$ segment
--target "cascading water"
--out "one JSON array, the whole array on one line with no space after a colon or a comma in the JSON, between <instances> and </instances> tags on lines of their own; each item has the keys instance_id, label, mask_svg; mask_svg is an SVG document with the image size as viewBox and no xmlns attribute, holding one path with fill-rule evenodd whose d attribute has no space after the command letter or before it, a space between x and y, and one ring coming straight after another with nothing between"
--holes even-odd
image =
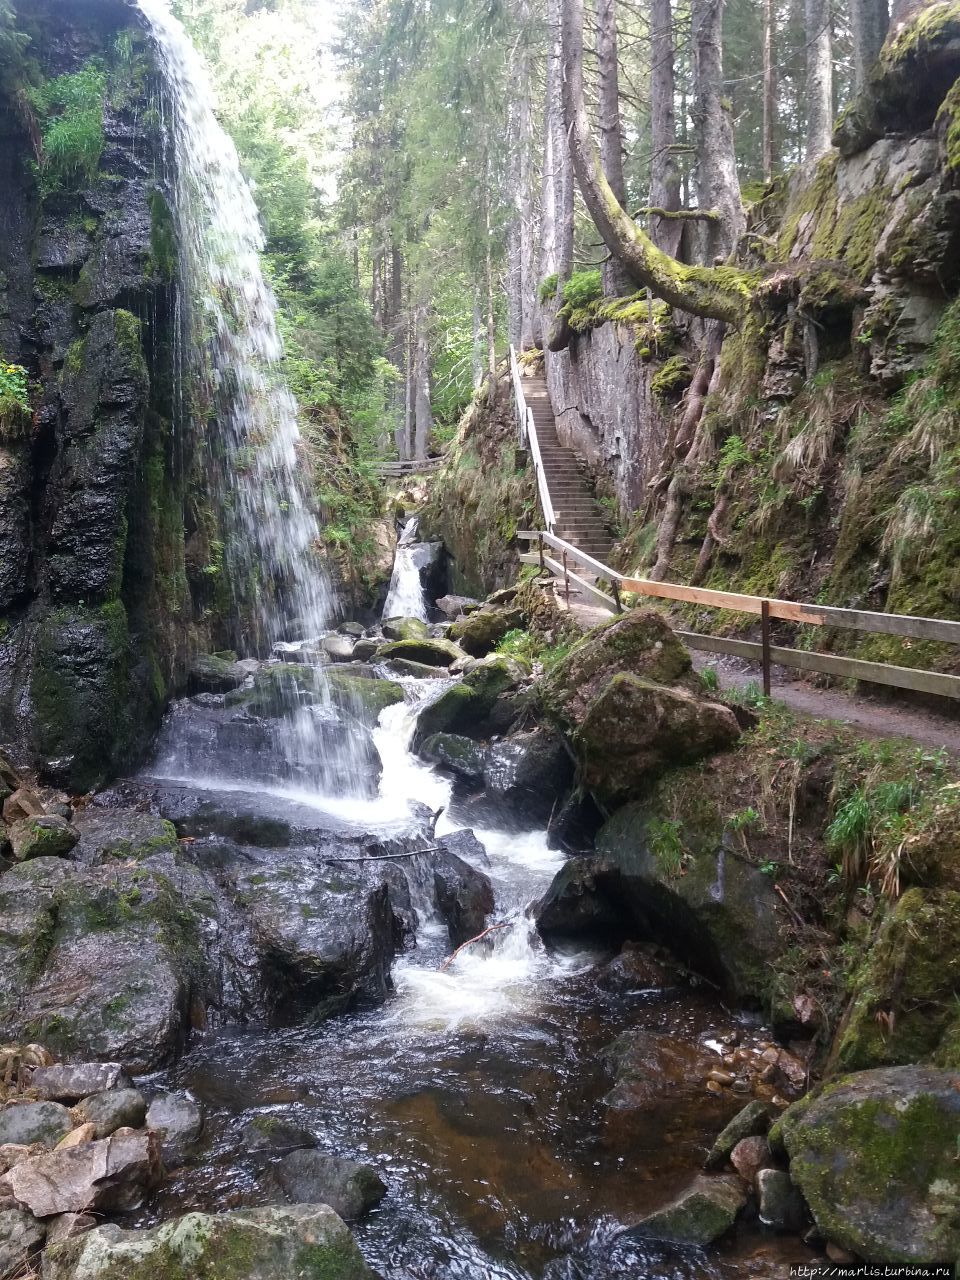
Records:
<instances>
[{"instance_id":1,"label":"cascading water","mask_svg":"<svg viewBox=\"0 0 960 1280\"><path fill-rule=\"evenodd\" d=\"M209 77L187 33L171 12L167 0L136 0L152 31L164 72L165 104L175 157L173 210L178 234L184 313L184 372L193 391L189 411L195 419L192 429L207 440L204 462L219 512L226 523L223 564L248 646L262 650L291 635L314 638L325 628L332 604L315 551L319 528L307 495L296 405L280 371L283 349L278 330L276 301L261 269L262 234L252 193L242 174L236 149L217 120Z\"/></svg>"},{"instance_id":2,"label":"cascading water","mask_svg":"<svg viewBox=\"0 0 960 1280\"><path fill-rule=\"evenodd\" d=\"M419 530L419 521L417 517L412 517L406 521L397 545L391 580L382 615L384 619L403 617L427 621L427 609L419 569L416 563L413 548L416 543Z\"/></svg>"}]
</instances>

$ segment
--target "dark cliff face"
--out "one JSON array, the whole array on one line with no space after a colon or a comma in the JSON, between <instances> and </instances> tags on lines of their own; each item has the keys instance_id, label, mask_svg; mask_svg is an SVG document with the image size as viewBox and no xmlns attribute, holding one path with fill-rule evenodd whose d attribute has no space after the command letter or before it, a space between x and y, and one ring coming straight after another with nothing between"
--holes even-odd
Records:
<instances>
[{"instance_id":1,"label":"dark cliff face","mask_svg":"<svg viewBox=\"0 0 960 1280\"><path fill-rule=\"evenodd\" d=\"M29 38L22 65L7 72L0 87L0 359L24 365L35 385L33 423L0 437L0 739L16 746L53 780L73 789L85 789L130 763L149 741L169 692L178 684L197 635L204 594L212 592L209 545L215 534L192 480L194 445L178 427L175 351L176 246L166 196L170 157L160 124L158 76L135 11L119 0L20 0L17 25ZM101 145L86 173L50 174L43 157L43 129L67 109L55 106L47 118L36 102L38 87L92 67L105 77ZM185 546L190 539L194 593Z\"/></svg>"}]
</instances>

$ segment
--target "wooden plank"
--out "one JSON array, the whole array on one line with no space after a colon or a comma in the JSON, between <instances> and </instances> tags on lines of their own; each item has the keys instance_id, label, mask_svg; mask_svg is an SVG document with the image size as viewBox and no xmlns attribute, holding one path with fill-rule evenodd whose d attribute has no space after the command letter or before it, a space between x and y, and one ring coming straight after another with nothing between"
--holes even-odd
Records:
<instances>
[{"instance_id":1,"label":"wooden plank","mask_svg":"<svg viewBox=\"0 0 960 1280\"><path fill-rule=\"evenodd\" d=\"M776 646L770 646L770 658L774 664L793 669L818 672L960 700L960 677L922 670ZM762 644L679 631L677 635L691 648L700 651L739 656L760 664L762 660Z\"/></svg>"}]
</instances>

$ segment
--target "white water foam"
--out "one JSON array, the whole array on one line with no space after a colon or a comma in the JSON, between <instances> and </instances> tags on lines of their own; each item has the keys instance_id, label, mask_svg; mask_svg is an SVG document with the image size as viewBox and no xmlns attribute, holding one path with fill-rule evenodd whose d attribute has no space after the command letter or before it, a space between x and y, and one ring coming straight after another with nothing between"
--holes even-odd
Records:
<instances>
[{"instance_id":1,"label":"white water foam","mask_svg":"<svg viewBox=\"0 0 960 1280\"><path fill-rule=\"evenodd\" d=\"M412 547L416 542L419 529L418 517L411 517L405 524L397 545L390 585L382 613L384 619L404 617L413 618L426 622L428 617L426 603L419 570L415 563Z\"/></svg>"}]
</instances>

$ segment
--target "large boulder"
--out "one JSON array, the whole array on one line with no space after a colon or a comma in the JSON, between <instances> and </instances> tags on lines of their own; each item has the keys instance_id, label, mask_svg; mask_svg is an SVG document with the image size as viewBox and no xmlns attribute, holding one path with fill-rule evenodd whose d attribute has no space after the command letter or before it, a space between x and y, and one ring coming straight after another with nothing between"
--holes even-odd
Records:
<instances>
[{"instance_id":1,"label":"large boulder","mask_svg":"<svg viewBox=\"0 0 960 1280\"><path fill-rule=\"evenodd\" d=\"M836 1067L849 1071L876 1066L909 1064L933 1058L939 1065L960 1068L960 1012L955 994L960 988L960 948L954 943L960 935L960 893L952 890L928 891L916 888L905 893L887 912L876 937L854 977L852 997L837 1036L833 1056Z\"/></svg>"},{"instance_id":2,"label":"large boulder","mask_svg":"<svg viewBox=\"0 0 960 1280\"><path fill-rule=\"evenodd\" d=\"M960 1172L956 1158L960 1145L960 1077L955 1072L911 1066L862 1071L825 1084L785 1112L771 1133L771 1146L783 1145L790 1158L790 1176L802 1193L824 1238L875 1264L952 1267L960 1254Z\"/></svg>"},{"instance_id":3,"label":"large boulder","mask_svg":"<svg viewBox=\"0 0 960 1280\"><path fill-rule=\"evenodd\" d=\"M41 857L66 857L78 842L80 833L61 816L52 814L26 817L15 822L9 827L8 834L14 859L22 862Z\"/></svg>"},{"instance_id":4,"label":"large boulder","mask_svg":"<svg viewBox=\"0 0 960 1280\"><path fill-rule=\"evenodd\" d=\"M527 669L516 660L498 656L492 656L469 664L461 681L444 690L438 698L423 708L418 717L412 741L413 748L416 752L428 738L437 733L452 733L482 739L491 733L490 718L500 698L517 689L527 677Z\"/></svg>"},{"instance_id":5,"label":"large boulder","mask_svg":"<svg viewBox=\"0 0 960 1280\"><path fill-rule=\"evenodd\" d=\"M396 617L383 620L382 630L385 637L390 641L398 641L428 639L430 635L430 630L427 624L418 618L408 617Z\"/></svg>"},{"instance_id":6,"label":"large boulder","mask_svg":"<svg viewBox=\"0 0 960 1280\"><path fill-rule=\"evenodd\" d=\"M445 849L434 857L434 884L437 909L446 922L451 944L456 947L482 932L488 915L494 910L495 901L491 879L455 854Z\"/></svg>"},{"instance_id":7,"label":"large boulder","mask_svg":"<svg viewBox=\"0 0 960 1280\"><path fill-rule=\"evenodd\" d=\"M138 1090L131 1088L113 1088L92 1095L82 1100L74 1110L80 1122L93 1125L95 1138L106 1138L122 1127L138 1128L144 1125L147 1112L147 1102Z\"/></svg>"},{"instance_id":8,"label":"large boulder","mask_svg":"<svg viewBox=\"0 0 960 1280\"><path fill-rule=\"evenodd\" d=\"M700 678L693 672L690 656L660 615L650 610L635 609L593 629L540 680L539 693L546 711L572 739L585 783L602 804L612 808L639 795L646 781L669 766L689 763L734 744L741 733L732 710L705 698Z\"/></svg>"},{"instance_id":9,"label":"large boulder","mask_svg":"<svg viewBox=\"0 0 960 1280\"><path fill-rule=\"evenodd\" d=\"M203 1114L199 1104L192 1096L184 1092L167 1092L159 1095L152 1100L146 1114L146 1126L160 1135L162 1159L166 1165L174 1165L180 1162L187 1151L200 1137L203 1126Z\"/></svg>"},{"instance_id":10,"label":"large boulder","mask_svg":"<svg viewBox=\"0 0 960 1280\"><path fill-rule=\"evenodd\" d=\"M485 792L491 803L528 827L538 827L546 824L573 782L574 766L569 750L559 734L546 726L515 734L496 743L490 748L484 772Z\"/></svg>"},{"instance_id":11,"label":"large boulder","mask_svg":"<svg viewBox=\"0 0 960 1280\"><path fill-rule=\"evenodd\" d=\"M448 635L473 657L483 657L492 652L510 631L521 628L524 622L522 613L516 608L495 608L486 606L451 624Z\"/></svg>"},{"instance_id":12,"label":"large boulder","mask_svg":"<svg viewBox=\"0 0 960 1280\"><path fill-rule=\"evenodd\" d=\"M123 1132L101 1140L88 1142L19 1161L0 1180L0 1195L8 1194L22 1207L41 1219L65 1213L79 1213L94 1210L127 1212L139 1207L148 1191L159 1183L162 1169L156 1136L146 1132Z\"/></svg>"},{"instance_id":13,"label":"large boulder","mask_svg":"<svg viewBox=\"0 0 960 1280\"><path fill-rule=\"evenodd\" d=\"M404 659L437 668L446 668L466 657L464 651L451 641L425 637L391 642L381 646L377 653L377 658L386 661Z\"/></svg>"},{"instance_id":14,"label":"large boulder","mask_svg":"<svg viewBox=\"0 0 960 1280\"><path fill-rule=\"evenodd\" d=\"M0 1209L0 1280L12 1280L33 1274L29 1263L33 1254L38 1251L46 1235L46 1227L30 1214L16 1208Z\"/></svg>"},{"instance_id":15,"label":"large boulder","mask_svg":"<svg viewBox=\"0 0 960 1280\"><path fill-rule=\"evenodd\" d=\"M32 1102L22 1101L10 1103L0 1111L0 1145L15 1144L27 1146L37 1143L54 1148L75 1126L67 1108L55 1102L50 1101Z\"/></svg>"},{"instance_id":16,"label":"large boulder","mask_svg":"<svg viewBox=\"0 0 960 1280\"><path fill-rule=\"evenodd\" d=\"M235 655L210 654L200 656L195 659L188 676L188 688L191 693L224 693L229 692L241 686L249 674L245 665L237 661Z\"/></svg>"},{"instance_id":17,"label":"large boulder","mask_svg":"<svg viewBox=\"0 0 960 1280\"><path fill-rule=\"evenodd\" d=\"M89 806L75 817L74 824L79 834L79 841L71 852L71 859L91 865L114 860L143 859L164 852L174 855L177 851L177 834L172 824L156 815L129 808L105 808Z\"/></svg>"},{"instance_id":18,"label":"large boulder","mask_svg":"<svg viewBox=\"0 0 960 1280\"><path fill-rule=\"evenodd\" d=\"M115 1088L122 1089L130 1087L130 1079L119 1063L90 1063L58 1064L35 1068L30 1075L30 1091L40 1098L62 1102L75 1102L90 1095Z\"/></svg>"},{"instance_id":19,"label":"large boulder","mask_svg":"<svg viewBox=\"0 0 960 1280\"><path fill-rule=\"evenodd\" d=\"M327 681L331 698L335 705L355 717L368 727L376 726L381 712L387 707L404 701L404 691L402 686L394 681L372 677L360 677L341 670L334 669L327 674Z\"/></svg>"},{"instance_id":20,"label":"large boulder","mask_svg":"<svg viewBox=\"0 0 960 1280\"><path fill-rule=\"evenodd\" d=\"M419 754L422 759L430 763L438 765L463 778L470 780L478 780L483 778L487 760L488 748L480 742L463 735L448 733L434 733L420 745Z\"/></svg>"},{"instance_id":21,"label":"large boulder","mask_svg":"<svg viewBox=\"0 0 960 1280\"><path fill-rule=\"evenodd\" d=\"M374 1167L343 1157L338 1157L315 1149L292 1151L277 1164L274 1176L285 1194L293 1203L322 1203L330 1206L339 1216L348 1221L354 1221L374 1207L384 1198L387 1188Z\"/></svg>"},{"instance_id":22,"label":"large boulder","mask_svg":"<svg viewBox=\"0 0 960 1280\"><path fill-rule=\"evenodd\" d=\"M341 1218L326 1204L302 1204L238 1210L221 1214L190 1213L148 1230L126 1230L109 1223L49 1249L44 1258L43 1280L145 1280L189 1276L204 1280L281 1280L375 1280Z\"/></svg>"}]
</instances>

